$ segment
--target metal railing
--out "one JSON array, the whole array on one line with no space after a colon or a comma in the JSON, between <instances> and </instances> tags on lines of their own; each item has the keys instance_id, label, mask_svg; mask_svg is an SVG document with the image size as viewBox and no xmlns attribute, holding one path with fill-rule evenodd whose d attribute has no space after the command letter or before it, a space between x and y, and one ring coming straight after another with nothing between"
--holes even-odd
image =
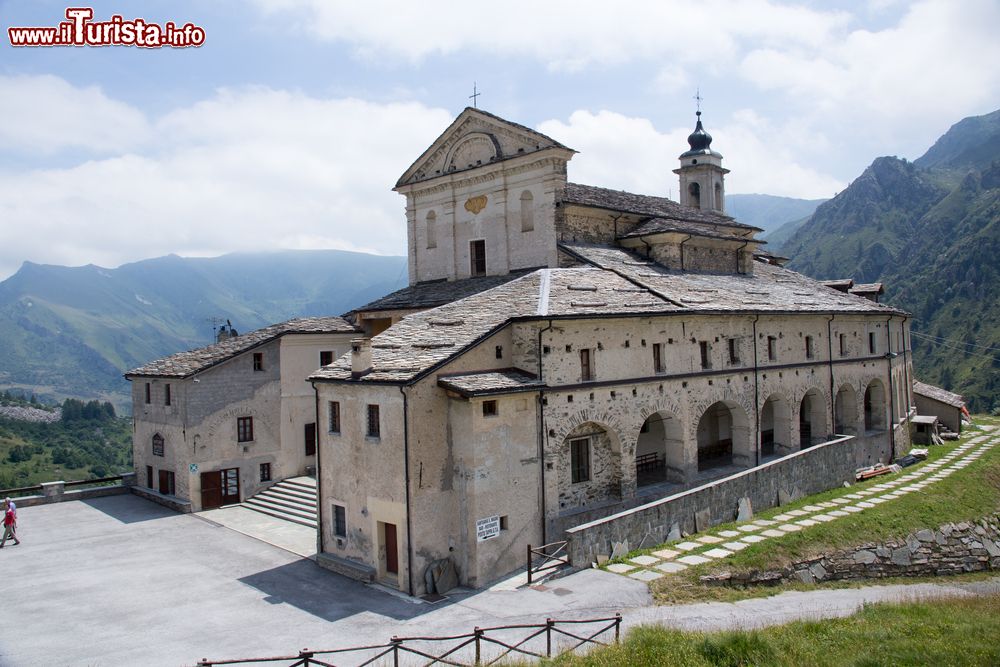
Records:
<instances>
[{"instance_id":1,"label":"metal railing","mask_svg":"<svg viewBox=\"0 0 1000 667\"><path fill-rule=\"evenodd\" d=\"M197 667L211 667L222 665L281 663L282 667L343 667L348 664L357 667L379 664L401 665L400 661L427 666L439 664L466 667L495 664L512 653L534 658L553 658L575 651L582 646L589 644L608 646L612 641L601 641L598 637L613 631L615 645L620 641L622 616L618 613L613 617L576 620L546 619L545 624L520 624L484 628L476 627L471 633L449 636L430 636L394 637L384 644L324 650L302 649L295 655L214 660L204 658L197 663ZM524 631L524 637L506 641L496 636L500 631ZM435 654L426 645L441 642L452 643L441 654ZM577 627L600 625L596 630L571 632L563 626ZM525 646L534 639L540 644L543 634L545 643L544 652L540 647L534 650ZM349 659L354 657L361 661L348 663L330 661L341 657ZM459 654L463 649L472 655L464 660ZM413 662L407 659L415 656L428 662Z\"/></svg>"},{"instance_id":2,"label":"metal railing","mask_svg":"<svg viewBox=\"0 0 1000 667\"><path fill-rule=\"evenodd\" d=\"M534 574L568 565L570 564L569 557L566 551L567 541L557 541L534 548L528 543L526 553L527 584L531 585ZM534 556L542 557L541 563L537 566L533 566ZM550 553L546 550L555 549Z\"/></svg>"}]
</instances>

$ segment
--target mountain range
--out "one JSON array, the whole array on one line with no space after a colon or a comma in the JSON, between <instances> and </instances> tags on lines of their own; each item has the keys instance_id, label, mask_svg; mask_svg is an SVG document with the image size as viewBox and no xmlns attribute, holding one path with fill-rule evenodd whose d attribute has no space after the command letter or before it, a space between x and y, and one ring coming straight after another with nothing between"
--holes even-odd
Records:
<instances>
[{"instance_id":1,"label":"mountain range","mask_svg":"<svg viewBox=\"0 0 1000 667\"><path fill-rule=\"evenodd\" d=\"M299 316L341 314L406 284L406 257L378 256L333 250L230 254L214 258L183 258L174 255L132 263L112 270L96 266L68 267L26 263L0 286L0 388L18 388L56 401L66 397L100 398L128 408L128 384L122 377L122 372L159 357L212 343L214 326L229 320L237 330L244 332Z\"/></svg>"},{"instance_id":2,"label":"mountain range","mask_svg":"<svg viewBox=\"0 0 1000 667\"><path fill-rule=\"evenodd\" d=\"M1000 110L985 115L967 118L953 125L924 155L912 162L895 157L878 157L847 189L820 206L778 250L791 259L788 267L819 279L853 278L857 282L885 282L885 301L912 313L914 362L918 378L964 395L973 410L988 411L1000 408L1000 195Z\"/></svg>"}]
</instances>

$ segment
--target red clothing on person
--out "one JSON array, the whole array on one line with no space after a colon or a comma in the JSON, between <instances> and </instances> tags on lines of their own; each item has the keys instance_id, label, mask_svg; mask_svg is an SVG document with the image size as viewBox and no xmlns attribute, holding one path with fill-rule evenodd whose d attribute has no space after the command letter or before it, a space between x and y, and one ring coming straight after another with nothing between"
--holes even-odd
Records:
<instances>
[{"instance_id":1,"label":"red clothing on person","mask_svg":"<svg viewBox=\"0 0 1000 667\"><path fill-rule=\"evenodd\" d=\"M5 513L4 522L4 526L14 526L16 518L15 513L13 509L8 508Z\"/></svg>"}]
</instances>

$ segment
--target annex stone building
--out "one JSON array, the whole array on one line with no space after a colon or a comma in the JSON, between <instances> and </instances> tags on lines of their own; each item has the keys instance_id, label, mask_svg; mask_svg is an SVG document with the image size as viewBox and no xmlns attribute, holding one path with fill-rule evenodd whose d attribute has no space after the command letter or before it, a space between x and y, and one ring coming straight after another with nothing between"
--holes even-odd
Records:
<instances>
[{"instance_id":1,"label":"annex stone building","mask_svg":"<svg viewBox=\"0 0 1000 667\"><path fill-rule=\"evenodd\" d=\"M342 317L298 318L242 335L227 338L206 347L165 357L128 372L125 377L132 382L133 424L133 457L136 476L135 492L182 511L197 511L241 502L282 479L316 472L315 393L306 378L317 368L344 354L359 331Z\"/></svg>"},{"instance_id":2,"label":"annex stone building","mask_svg":"<svg viewBox=\"0 0 1000 667\"><path fill-rule=\"evenodd\" d=\"M567 167L575 152L542 133L468 107L400 178L394 189L405 196L410 285L349 314L366 335L353 340L350 353L310 375L318 401L319 562L330 569L420 595L428 591L428 569L448 559L464 585L481 586L523 565L526 547L564 538L574 527L748 470L775 471L798 465L795 483L816 490L841 483L831 471L885 462L910 445L906 420L914 409L908 314L861 295L821 284L782 267L783 259L769 254L756 229L725 215L723 161L699 119L679 162L680 201L568 182ZM722 491L708 515L713 522L731 519L735 508ZM606 535L590 532L587 553L610 551ZM693 515L685 505L673 520L689 531ZM769 489L763 502L778 502Z\"/></svg>"}]
</instances>

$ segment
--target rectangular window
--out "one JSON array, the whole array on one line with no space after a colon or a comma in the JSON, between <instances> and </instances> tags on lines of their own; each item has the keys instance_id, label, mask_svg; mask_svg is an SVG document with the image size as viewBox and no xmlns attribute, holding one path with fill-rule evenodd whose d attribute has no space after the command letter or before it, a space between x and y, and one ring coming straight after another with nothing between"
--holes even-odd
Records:
<instances>
[{"instance_id":1,"label":"rectangular window","mask_svg":"<svg viewBox=\"0 0 1000 667\"><path fill-rule=\"evenodd\" d=\"M338 504L333 504L333 531L335 536L340 537L347 537L346 514L346 507Z\"/></svg>"},{"instance_id":2,"label":"rectangular window","mask_svg":"<svg viewBox=\"0 0 1000 667\"><path fill-rule=\"evenodd\" d=\"M503 357L503 347L499 345L495 347L495 358L498 359L502 359Z\"/></svg>"},{"instance_id":3,"label":"rectangular window","mask_svg":"<svg viewBox=\"0 0 1000 667\"><path fill-rule=\"evenodd\" d=\"M706 341L700 341L699 343L701 363L701 369L711 369L710 344Z\"/></svg>"},{"instance_id":4,"label":"rectangular window","mask_svg":"<svg viewBox=\"0 0 1000 667\"><path fill-rule=\"evenodd\" d=\"M654 343L652 347L653 353L654 372L658 374L664 372L662 353L662 343Z\"/></svg>"},{"instance_id":5,"label":"rectangular window","mask_svg":"<svg viewBox=\"0 0 1000 667\"><path fill-rule=\"evenodd\" d=\"M593 380L593 370L591 354L591 350L586 348L579 350L581 369L581 381L585 382Z\"/></svg>"},{"instance_id":6,"label":"rectangular window","mask_svg":"<svg viewBox=\"0 0 1000 667\"><path fill-rule=\"evenodd\" d=\"M154 480L153 467L146 465L146 476L147 482L146 486L151 489L155 488Z\"/></svg>"},{"instance_id":7,"label":"rectangular window","mask_svg":"<svg viewBox=\"0 0 1000 667\"><path fill-rule=\"evenodd\" d=\"M470 242L470 268L472 276L481 276L486 274L487 267L486 262L486 252L484 239Z\"/></svg>"},{"instance_id":8,"label":"rectangular window","mask_svg":"<svg viewBox=\"0 0 1000 667\"><path fill-rule=\"evenodd\" d=\"M260 482L266 482L271 481L271 463L260 463Z\"/></svg>"},{"instance_id":9,"label":"rectangular window","mask_svg":"<svg viewBox=\"0 0 1000 667\"><path fill-rule=\"evenodd\" d=\"M151 401L151 383L147 382L145 384L145 403L150 405Z\"/></svg>"},{"instance_id":10,"label":"rectangular window","mask_svg":"<svg viewBox=\"0 0 1000 667\"><path fill-rule=\"evenodd\" d=\"M253 353L252 357L253 359L253 371L263 371L263 353Z\"/></svg>"},{"instance_id":11,"label":"rectangular window","mask_svg":"<svg viewBox=\"0 0 1000 667\"><path fill-rule=\"evenodd\" d=\"M805 353L807 359L814 359L814 351L813 336L805 336Z\"/></svg>"},{"instance_id":12,"label":"rectangular window","mask_svg":"<svg viewBox=\"0 0 1000 667\"><path fill-rule=\"evenodd\" d=\"M839 353L841 357L846 356L847 352L847 347L846 334L839 334Z\"/></svg>"},{"instance_id":13,"label":"rectangular window","mask_svg":"<svg viewBox=\"0 0 1000 667\"><path fill-rule=\"evenodd\" d=\"M728 339L729 361L730 365L736 365L740 363L739 352L739 344L738 339L732 338Z\"/></svg>"},{"instance_id":14,"label":"rectangular window","mask_svg":"<svg viewBox=\"0 0 1000 667\"><path fill-rule=\"evenodd\" d=\"M367 407L367 437L380 438L379 405L375 404L369 404Z\"/></svg>"},{"instance_id":15,"label":"rectangular window","mask_svg":"<svg viewBox=\"0 0 1000 667\"><path fill-rule=\"evenodd\" d=\"M777 356L776 343L777 339L773 336L768 336L767 341L767 352L769 361L775 361Z\"/></svg>"},{"instance_id":16,"label":"rectangular window","mask_svg":"<svg viewBox=\"0 0 1000 667\"><path fill-rule=\"evenodd\" d=\"M168 382L166 385L165 383L164 405L169 406L171 405L171 399L172 401L171 392L171 386Z\"/></svg>"},{"instance_id":17,"label":"rectangular window","mask_svg":"<svg viewBox=\"0 0 1000 667\"><path fill-rule=\"evenodd\" d=\"M316 452L316 443L317 439L316 428L316 423L306 423L304 429L305 456L315 456Z\"/></svg>"},{"instance_id":18,"label":"rectangular window","mask_svg":"<svg viewBox=\"0 0 1000 667\"><path fill-rule=\"evenodd\" d=\"M590 438L579 438L570 441L571 457L571 479L572 483L576 483L585 482L590 480Z\"/></svg>"},{"instance_id":19,"label":"rectangular window","mask_svg":"<svg viewBox=\"0 0 1000 667\"><path fill-rule=\"evenodd\" d=\"M341 420L340 405L338 401L329 401L328 406L329 432L339 434L341 431Z\"/></svg>"},{"instance_id":20,"label":"rectangular window","mask_svg":"<svg viewBox=\"0 0 1000 667\"><path fill-rule=\"evenodd\" d=\"M249 442L254 440L253 425L253 417L239 417L237 420L237 428L238 442Z\"/></svg>"},{"instance_id":21,"label":"rectangular window","mask_svg":"<svg viewBox=\"0 0 1000 667\"><path fill-rule=\"evenodd\" d=\"M868 336L869 352L871 354L875 354L877 349L876 336L875 332L869 332Z\"/></svg>"},{"instance_id":22,"label":"rectangular window","mask_svg":"<svg viewBox=\"0 0 1000 667\"><path fill-rule=\"evenodd\" d=\"M326 366L332 364L334 359L333 356L333 351L326 350L328 351L320 351L320 366Z\"/></svg>"},{"instance_id":23,"label":"rectangular window","mask_svg":"<svg viewBox=\"0 0 1000 667\"><path fill-rule=\"evenodd\" d=\"M508 530L508 515L503 515L499 517L499 522L500 530Z\"/></svg>"},{"instance_id":24,"label":"rectangular window","mask_svg":"<svg viewBox=\"0 0 1000 667\"><path fill-rule=\"evenodd\" d=\"M492 417L497 416L498 412L497 400L484 400L482 406L482 412L484 417Z\"/></svg>"}]
</instances>

